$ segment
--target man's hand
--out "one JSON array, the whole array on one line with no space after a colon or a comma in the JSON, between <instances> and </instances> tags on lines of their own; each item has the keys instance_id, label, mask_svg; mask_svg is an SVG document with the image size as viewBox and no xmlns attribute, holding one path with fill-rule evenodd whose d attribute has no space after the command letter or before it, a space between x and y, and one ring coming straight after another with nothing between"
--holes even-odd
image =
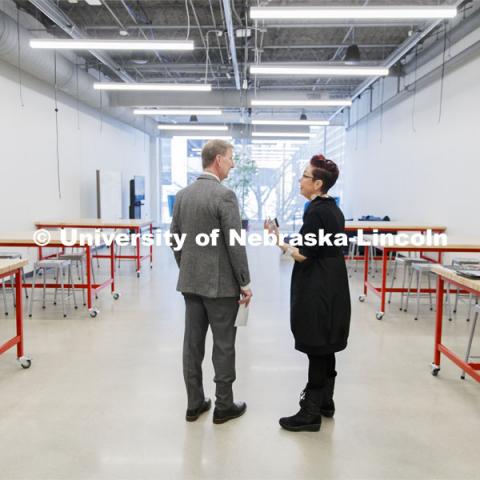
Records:
<instances>
[{"instance_id":1,"label":"man's hand","mask_svg":"<svg viewBox=\"0 0 480 480\"><path fill-rule=\"evenodd\" d=\"M240 288L241 296L242 297L239 301L238 303L240 304L244 304L247 306L248 306L253 295L252 290L248 288L249 289L246 289Z\"/></svg>"}]
</instances>

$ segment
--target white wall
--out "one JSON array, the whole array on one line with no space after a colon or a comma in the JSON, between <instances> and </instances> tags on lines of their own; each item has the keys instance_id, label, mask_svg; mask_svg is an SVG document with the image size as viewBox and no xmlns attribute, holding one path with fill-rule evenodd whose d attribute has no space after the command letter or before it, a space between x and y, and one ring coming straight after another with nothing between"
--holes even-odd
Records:
<instances>
[{"instance_id":1,"label":"white wall","mask_svg":"<svg viewBox=\"0 0 480 480\"><path fill-rule=\"evenodd\" d=\"M388 215L394 220L447 225L450 239L480 237L480 223L478 218L480 186L480 125L478 111L480 104L480 58L477 56L445 76L441 122L438 121L439 114L440 82L436 81L416 93L414 110L413 97L409 96L405 100L380 114L371 115L347 131L347 146L345 170L345 213L347 217L357 217L365 214ZM362 110L369 101L368 94L353 106L351 115L354 122L358 110ZM373 93L375 101L378 96L378 91ZM385 88L392 89L391 81Z\"/></svg>"},{"instance_id":2,"label":"white wall","mask_svg":"<svg viewBox=\"0 0 480 480\"><path fill-rule=\"evenodd\" d=\"M116 170L122 172L123 196L123 216L128 219L129 190L128 181L135 175L145 175L146 197L143 217L150 218L149 136L80 104L78 112L75 99L59 94L59 140L62 199L58 197L54 100L52 87L23 73L23 108L20 101L17 71L10 65L0 62L0 180L2 196L0 207L0 232L30 230L34 228L33 221L43 219L96 217L96 169Z\"/></svg>"}]
</instances>

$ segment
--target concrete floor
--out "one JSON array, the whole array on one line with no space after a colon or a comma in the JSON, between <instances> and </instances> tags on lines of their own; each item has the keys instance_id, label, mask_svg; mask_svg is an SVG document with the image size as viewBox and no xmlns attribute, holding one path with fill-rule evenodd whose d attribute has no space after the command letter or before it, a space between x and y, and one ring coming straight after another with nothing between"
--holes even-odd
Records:
<instances>
[{"instance_id":1,"label":"concrete floor","mask_svg":"<svg viewBox=\"0 0 480 480\"><path fill-rule=\"evenodd\" d=\"M459 369L446 360L437 379L430 374L433 349L434 314L424 305L419 321L415 322L412 313L399 312L396 297L382 321L375 320L376 299L371 295L363 305L357 299L360 292L360 271L351 281L353 313L349 348L337 356L339 374L336 393L337 414L334 419L324 419L320 433L292 433L281 430L277 418L297 412L298 395L306 381L306 357L293 349L288 316L290 263L279 260L277 250L260 246L249 251L254 294L249 326L238 331L236 399L248 401L248 412L242 418L215 427L209 413L193 424L183 421L186 403L181 368L181 349L183 330L183 299L175 290L177 268L167 248L157 248L154 268L137 279L130 264L123 262L117 283L123 297L114 302L106 291L101 293L98 305L102 313L93 320L82 309L63 320L59 307L35 305L34 318L25 320L26 349L34 361L30 370L19 369L12 351L0 356L0 476L1 480L218 479L480 479L480 466L477 457L480 434L480 389L471 378L461 382ZM444 324L447 343L460 354L464 352L469 327L462 307L453 322ZM205 389L212 396L215 388L209 352L205 362ZM0 339L13 334L13 320L0 317Z\"/></svg>"}]
</instances>

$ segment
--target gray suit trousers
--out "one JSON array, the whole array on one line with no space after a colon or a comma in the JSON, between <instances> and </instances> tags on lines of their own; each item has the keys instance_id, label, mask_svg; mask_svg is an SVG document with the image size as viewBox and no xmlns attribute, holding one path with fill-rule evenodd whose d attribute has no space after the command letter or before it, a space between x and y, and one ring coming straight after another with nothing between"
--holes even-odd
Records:
<instances>
[{"instance_id":1,"label":"gray suit trousers","mask_svg":"<svg viewBox=\"0 0 480 480\"><path fill-rule=\"evenodd\" d=\"M188 400L188 409L194 409L199 407L205 398L203 386L202 364L205 352L205 340L209 324L212 331L213 341L212 360L215 372L214 380L216 384L216 407L221 410L230 408L233 403L233 396L232 385L236 378L235 367L235 345L236 329L234 325L239 305L237 297L209 298L197 295L184 293L186 308L183 353L183 370Z\"/></svg>"}]
</instances>

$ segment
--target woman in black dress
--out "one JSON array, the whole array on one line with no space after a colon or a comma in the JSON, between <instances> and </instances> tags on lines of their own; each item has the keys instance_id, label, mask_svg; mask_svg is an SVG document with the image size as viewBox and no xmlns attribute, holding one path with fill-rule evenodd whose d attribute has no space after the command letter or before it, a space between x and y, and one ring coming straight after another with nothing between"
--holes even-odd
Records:
<instances>
[{"instance_id":1,"label":"woman in black dress","mask_svg":"<svg viewBox=\"0 0 480 480\"><path fill-rule=\"evenodd\" d=\"M333 396L336 373L335 366L335 353L346 348L350 323L350 297L347 271L341 246L302 246L297 248L279 242L279 247L295 260L291 282L291 328L295 341L295 348L309 356L308 382L300 397L300 411L291 417L280 418L280 426L291 431L319 431L321 423L321 416L332 417L335 411ZM333 198L329 197L327 193L337 180L339 173L337 165L320 154L311 159L300 180L300 193L311 202L304 213L300 234L304 236L309 233L318 238L318 230L323 230L325 234L332 233L332 242L335 234L344 233L344 217ZM278 228L271 224L266 224L270 233L279 234Z\"/></svg>"}]
</instances>

